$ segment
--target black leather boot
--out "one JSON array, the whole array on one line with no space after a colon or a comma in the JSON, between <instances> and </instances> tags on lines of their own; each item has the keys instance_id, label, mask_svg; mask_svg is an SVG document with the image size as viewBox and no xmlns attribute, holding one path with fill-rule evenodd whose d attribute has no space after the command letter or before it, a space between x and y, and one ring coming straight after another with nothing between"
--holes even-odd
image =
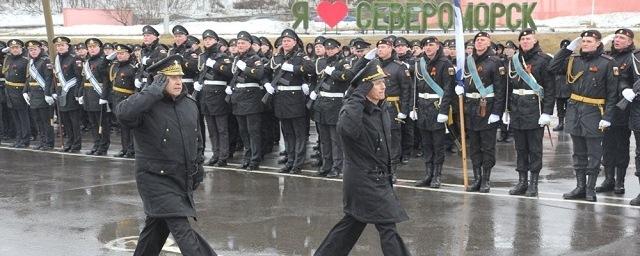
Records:
<instances>
[{"instance_id":1,"label":"black leather boot","mask_svg":"<svg viewBox=\"0 0 640 256\"><path fill-rule=\"evenodd\" d=\"M441 177L442 165L435 165L434 167L433 174L433 178L430 187L433 188L440 188L441 184Z\"/></svg>"},{"instance_id":2,"label":"black leather boot","mask_svg":"<svg viewBox=\"0 0 640 256\"><path fill-rule=\"evenodd\" d=\"M626 168L622 168L618 167L616 169L615 180L614 193L617 194L623 194L625 193L625 189L624 187L626 172Z\"/></svg>"},{"instance_id":3,"label":"black leather boot","mask_svg":"<svg viewBox=\"0 0 640 256\"><path fill-rule=\"evenodd\" d=\"M473 181L466 190L468 192L476 192L479 190L481 181L481 167L473 167L473 173L474 179Z\"/></svg>"},{"instance_id":4,"label":"black leather boot","mask_svg":"<svg viewBox=\"0 0 640 256\"><path fill-rule=\"evenodd\" d=\"M489 193L490 189L490 180L491 168L483 168L482 173L481 185L479 191L481 193Z\"/></svg>"},{"instance_id":5,"label":"black leather boot","mask_svg":"<svg viewBox=\"0 0 640 256\"><path fill-rule=\"evenodd\" d=\"M539 173L535 172L536 173L532 172L531 175L529 182L529 184L526 191L525 196L530 197L537 197L538 195L538 185Z\"/></svg>"},{"instance_id":6,"label":"black leather boot","mask_svg":"<svg viewBox=\"0 0 640 256\"><path fill-rule=\"evenodd\" d=\"M554 129L553 127L553 131L563 131L564 127L564 118L559 118L559 122L557 126Z\"/></svg>"},{"instance_id":7,"label":"black leather boot","mask_svg":"<svg viewBox=\"0 0 640 256\"><path fill-rule=\"evenodd\" d=\"M563 198L566 199L583 199L585 198L586 188L586 177L585 170L576 170L576 180L577 184L575 188L571 191L567 193L563 194Z\"/></svg>"},{"instance_id":8,"label":"black leather boot","mask_svg":"<svg viewBox=\"0 0 640 256\"><path fill-rule=\"evenodd\" d=\"M425 167L425 177L421 180L417 182L416 182L415 186L418 187L427 187L431 185L431 183L433 175L433 168L430 164L429 166Z\"/></svg>"},{"instance_id":9,"label":"black leather boot","mask_svg":"<svg viewBox=\"0 0 640 256\"><path fill-rule=\"evenodd\" d=\"M520 171L519 173L518 171L519 177L519 181L509 192L510 195L524 195L528 188L528 177L527 172L524 172Z\"/></svg>"},{"instance_id":10,"label":"black leather boot","mask_svg":"<svg viewBox=\"0 0 640 256\"><path fill-rule=\"evenodd\" d=\"M599 193L602 192L608 192L613 191L615 182L615 168L611 166L605 166L604 169L605 176L605 180L599 186L595 188L595 191Z\"/></svg>"},{"instance_id":11,"label":"black leather boot","mask_svg":"<svg viewBox=\"0 0 640 256\"><path fill-rule=\"evenodd\" d=\"M586 187L585 200L588 201L594 202L598 199L596 199L596 194L595 189L597 177L597 173L587 174L587 182Z\"/></svg>"}]
</instances>

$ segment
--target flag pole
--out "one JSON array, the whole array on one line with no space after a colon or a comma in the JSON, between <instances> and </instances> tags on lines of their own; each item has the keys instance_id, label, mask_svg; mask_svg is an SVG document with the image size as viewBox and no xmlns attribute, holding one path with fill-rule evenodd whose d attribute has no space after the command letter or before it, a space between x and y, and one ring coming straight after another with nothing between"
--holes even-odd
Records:
<instances>
[{"instance_id":1,"label":"flag pole","mask_svg":"<svg viewBox=\"0 0 640 256\"><path fill-rule=\"evenodd\" d=\"M454 6L455 22L455 34L456 56L456 77L457 85L464 86L464 72L465 58L464 31L462 19L462 14L460 0L452 0ZM462 158L463 183L465 190L468 188L469 180L468 181L467 163L466 136L464 110L464 99L463 95L458 95L458 102L460 122L460 127Z\"/></svg>"}]
</instances>

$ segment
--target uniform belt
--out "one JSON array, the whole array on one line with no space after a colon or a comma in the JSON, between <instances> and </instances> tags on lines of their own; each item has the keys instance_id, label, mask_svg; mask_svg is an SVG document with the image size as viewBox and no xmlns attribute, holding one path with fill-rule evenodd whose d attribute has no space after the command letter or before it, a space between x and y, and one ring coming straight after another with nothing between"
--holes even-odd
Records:
<instances>
[{"instance_id":1,"label":"uniform belt","mask_svg":"<svg viewBox=\"0 0 640 256\"><path fill-rule=\"evenodd\" d=\"M330 92L326 92L320 91L319 95L322 97L336 98L340 98L344 97L344 93Z\"/></svg>"},{"instance_id":2,"label":"uniform belt","mask_svg":"<svg viewBox=\"0 0 640 256\"><path fill-rule=\"evenodd\" d=\"M84 87L92 87L93 85L89 82L85 82L84 85ZM98 83L98 85L102 86L102 83Z\"/></svg>"},{"instance_id":3,"label":"uniform belt","mask_svg":"<svg viewBox=\"0 0 640 256\"><path fill-rule=\"evenodd\" d=\"M134 93L134 90L122 88L114 86L113 89L114 91L122 93L131 95L132 94Z\"/></svg>"},{"instance_id":4,"label":"uniform belt","mask_svg":"<svg viewBox=\"0 0 640 256\"><path fill-rule=\"evenodd\" d=\"M295 91L302 90L302 86L279 86L276 88L280 91Z\"/></svg>"},{"instance_id":5,"label":"uniform belt","mask_svg":"<svg viewBox=\"0 0 640 256\"><path fill-rule=\"evenodd\" d=\"M237 83L235 87L238 88L258 88L261 86L257 83Z\"/></svg>"},{"instance_id":6,"label":"uniform belt","mask_svg":"<svg viewBox=\"0 0 640 256\"><path fill-rule=\"evenodd\" d=\"M480 93L467 93L464 95L468 98L477 99L483 98L483 97L482 97ZM493 93L489 93L484 98L488 98L492 98L496 95Z\"/></svg>"},{"instance_id":7,"label":"uniform belt","mask_svg":"<svg viewBox=\"0 0 640 256\"><path fill-rule=\"evenodd\" d=\"M419 98L426 99L438 99L440 98L438 94L421 93L418 94Z\"/></svg>"},{"instance_id":8,"label":"uniform belt","mask_svg":"<svg viewBox=\"0 0 640 256\"><path fill-rule=\"evenodd\" d=\"M183 78L180 80L184 83L192 83L195 81L191 78Z\"/></svg>"},{"instance_id":9,"label":"uniform belt","mask_svg":"<svg viewBox=\"0 0 640 256\"><path fill-rule=\"evenodd\" d=\"M532 90L522 89L514 89L512 90L513 94L515 94L520 96L531 95L535 95L536 93L536 92Z\"/></svg>"},{"instance_id":10,"label":"uniform belt","mask_svg":"<svg viewBox=\"0 0 640 256\"><path fill-rule=\"evenodd\" d=\"M602 117L604 114L604 110L603 106L605 103L605 99L603 99L591 98L575 94L572 93L570 96L570 99L577 102L598 107Z\"/></svg>"},{"instance_id":11,"label":"uniform belt","mask_svg":"<svg viewBox=\"0 0 640 256\"><path fill-rule=\"evenodd\" d=\"M32 86L39 86L39 83L35 82L29 82L29 85Z\"/></svg>"},{"instance_id":12,"label":"uniform belt","mask_svg":"<svg viewBox=\"0 0 640 256\"><path fill-rule=\"evenodd\" d=\"M400 101L400 97L398 96L389 96L385 99L389 102L395 102Z\"/></svg>"},{"instance_id":13,"label":"uniform belt","mask_svg":"<svg viewBox=\"0 0 640 256\"><path fill-rule=\"evenodd\" d=\"M14 87L24 87L24 83L18 83L14 82L6 81L6 85L8 85Z\"/></svg>"},{"instance_id":14,"label":"uniform belt","mask_svg":"<svg viewBox=\"0 0 640 256\"><path fill-rule=\"evenodd\" d=\"M205 80L204 83L206 85L223 85L223 86L227 85L227 82L226 81L214 80Z\"/></svg>"}]
</instances>

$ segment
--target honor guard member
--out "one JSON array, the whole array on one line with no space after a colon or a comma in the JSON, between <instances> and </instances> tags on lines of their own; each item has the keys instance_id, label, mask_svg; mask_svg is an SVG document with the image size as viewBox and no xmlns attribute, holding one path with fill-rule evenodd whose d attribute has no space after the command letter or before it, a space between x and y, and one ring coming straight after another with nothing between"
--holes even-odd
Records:
<instances>
[{"instance_id":1,"label":"honor guard member","mask_svg":"<svg viewBox=\"0 0 640 256\"><path fill-rule=\"evenodd\" d=\"M564 120L566 113L567 104L571 93L571 89L569 83L568 85L565 73L555 75L556 91L556 107L558 119L558 125L552 131L564 131L564 125L565 121ZM560 49L565 49L572 41L564 39L560 44Z\"/></svg>"},{"instance_id":2,"label":"honor guard member","mask_svg":"<svg viewBox=\"0 0 640 256\"><path fill-rule=\"evenodd\" d=\"M263 156L269 153L273 152L273 147L279 145L280 137L280 125L276 116L275 117L273 102L269 101L270 102L263 102L265 105L265 110L262 114L262 136L261 134L262 142L262 149L261 151ZM266 37L259 37L258 39L260 46L257 52L261 58L261 62L265 65L265 72L262 79L261 85L272 81L274 75L273 70L268 68L268 64L271 60L273 55L271 42ZM256 39L253 36L252 39Z\"/></svg>"},{"instance_id":3,"label":"honor guard member","mask_svg":"<svg viewBox=\"0 0 640 256\"><path fill-rule=\"evenodd\" d=\"M11 122L7 119L11 119L4 114L8 109L6 105L7 104L5 88L5 81L4 72L0 72L0 140L9 137L10 124ZM6 54L4 51L0 51L0 70L3 71L4 69L4 62ZM4 50L6 47L8 51L5 41L0 41L0 49Z\"/></svg>"},{"instance_id":4,"label":"honor guard member","mask_svg":"<svg viewBox=\"0 0 640 256\"><path fill-rule=\"evenodd\" d=\"M393 47L393 41L389 38L385 38L377 42L377 54L380 60L382 68L387 76L387 82L385 91L387 96L386 101L390 103L384 107L394 119L391 126L391 131L392 139L390 143L391 165L395 181L398 166L401 162L403 154L402 147L402 125L407 123L407 118L413 106L413 97L410 72L407 67L409 65L399 60L398 60Z\"/></svg>"},{"instance_id":5,"label":"honor guard member","mask_svg":"<svg viewBox=\"0 0 640 256\"><path fill-rule=\"evenodd\" d=\"M631 99L630 95L627 90L623 95L627 101L632 100L628 106L629 110L629 128L634 132L634 138L640 138L640 105L638 105L639 100L635 97ZM636 75L636 81L633 85L633 92L636 96L638 91L640 91L640 50L636 50L633 54L633 71ZM635 162L636 170L634 174L638 177L640 182L640 150L637 149L640 148L640 140L636 139L636 143ZM636 206L640 206L640 194L630 201L630 205Z\"/></svg>"},{"instance_id":6,"label":"honor guard member","mask_svg":"<svg viewBox=\"0 0 640 256\"><path fill-rule=\"evenodd\" d=\"M82 66L82 72L84 80L83 86L78 88L79 102L83 107L87 114L91 127L94 144L91 150L86 152L87 155L106 155L110 144L110 135L111 125L109 100L111 95L111 88L109 83L107 83L110 63L105 57L102 51L102 42L96 38L89 38L84 42L88 49L88 56Z\"/></svg>"},{"instance_id":7,"label":"honor guard member","mask_svg":"<svg viewBox=\"0 0 640 256\"><path fill-rule=\"evenodd\" d=\"M62 151L76 153L80 151L81 147L81 130L80 125L82 113L81 107L78 101L78 89L81 85L82 81L82 76L81 72L82 66L82 61L70 52L70 39L66 37L56 37L53 41L55 45L57 53L54 63L54 73L58 84L55 93L51 96L57 100L58 108L64 131L67 136Z\"/></svg>"},{"instance_id":8,"label":"honor guard member","mask_svg":"<svg viewBox=\"0 0 640 256\"><path fill-rule=\"evenodd\" d=\"M280 120L287 153L287 161L284 167L279 171L282 173L293 173L298 174L302 172L302 166L304 163L306 152L307 128L307 121L306 97L310 92L309 85L305 83L305 79L309 71L313 70L313 64L310 58L306 57L303 49L299 47L297 43L299 39L297 34L291 29L286 29L281 32L282 46L266 67L273 74L273 78L265 83L264 87L269 94L273 95L272 103L275 116Z\"/></svg>"},{"instance_id":9,"label":"honor guard member","mask_svg":"<svg viewBox=\"0 0 640 256\"><path fill-rule=\"evenodd\" d=\"M139 60L139 69L136 75L136 88L140 89L147 80L149 76L146 71L147 68L167 56L167 49L159 44L159 34L157 30L149 25L145 25L142 30L143 36L143 42L142 46L141 57ZM130 62L133 60L131 58Z\"/></svg>"},{"instance_id":10,"label":"honor guard member","mask_svg":"<svg viewBox=\"0 0 640 256\"><path fill-rule=\"evenodd\" d=\"M518 48L514 42L509 39L506 43L506 48L502 44L498 44L497 47L498 48L502 47L502 54L498 54L498 55L502 62L502 65L506 68L514 55L518 49ZM510 137L512 137L510 127L505 120L501 119L499 128L500 130L500 136L497 140L498 142L509 143L511 142ZM505 97L510 97L511 93L512 93L511 88L505 88ZM507 109L503 115L508 115L508 106L504 105ZM505 76L505 79L509 79L509 78Z\"/></svg>"},{"instance_id":11,"label":"honor guard member","mask_svg":"<svg viewBox=\"0 0 640 256\"><path fill-rule=\"evenodd\" d=\"M132 62L132 49L126 45L122 44L117 44L115 47L116 57L117 61L112 64L109 69L108 86L112 88L111 99L113 106L115 106L135 93L135 79L137 68ZM118 153L113 156L117 157L134 158L135 152L133 142L133 133L131 129L124 125L120 125L121 144L122 148Z\"/></svg>"},{"instance_id":12,"label":"honor guard member","mask_svg":"<svg viewBox=\"0 0 640 256\"><path fill-rule=\"evenodd\" d=\"M314 71L316 72L309 72L307 80L311 91L316 91L319 79L319 78L323 73L323 71L326 66L326 50L323 44L326 38L322 36L318 36L314 39L313 48L313 55L312 59L311 59L315 66ZM321 143L322 139L319 130L319 126L314 118L313 109L309 109L309 118L316 123L315 127L316 129L317 139L316 144L312 148L315 152L311 154L311 158L316 158L316 161L312 163L312 166L317 167L321 167L323 164L321 149ZM328 172L319 171L317 174L321 176L325 176ZM308 104L307 107L311 107Z\"/></svg>"},{"instance_id":13,"label":"honor guard member","mask_svg":"<svg viewBox=\"0 0 640 256\"><path fill-rule=\"evenodd\" d=\"M182 25L177 25L172 28L172 33L174 37L174 42L171 49L169 51L168 55L181 55L183 58L183 70L185 74L182 78L183 85L188 89L189 94L193 94L193 83L198 71L197 69L198 55L191 47L191 43L187 40L188 32Z\"/></svg>"},{"instance_id":14,"label":"honor guard member","mask_svg":"<svg viewBox=\"0 0 640 256\"><path fill-rule=\"evenodd\" d=\"M502 116L505 125L510 125L515 141L517 164L516 170L519 176L518 183L508 194L514 195L525 195L531 197L537 196L538 192L537 188L539 173L542 168L542 142L544 135L544 127L550 124L555 99L554 86L554 77L547 69L551 57L542 51L535 35L535 31L531 29L521 31L518 38L520 47L513 56L508 64L509 84L507 89L512 92L509 98L507 108L511 111Z\"/></svg>"},{"instance_id":15,"label":"honor guard member","mask_svg":"<svg viewBox=\"0 0 640 256\"><path fill-rule=\"evenodd\" d=\"M410 118L417 121L417 126L421 133L423 154L425 165L425 177L416 183L416 186L422 187L429 186L433 188L439 188L441 184L441 175L445 152L444 141L446 134L446 127L449 120L450 106L454 99L455 73L455 68L443 51L443 46L436 37L431 36L422 40L422 44L424 51L423 57L419 58L416 65L417 109L410 111Z\"/></svg>"},{"instance_id":16,"label":"honor guard member","mask_svg":"<svg viewBox=\"0 0 640 256\"><path fill-rule=\"evenodd\" d=\"M200 110L206 121L213 155L206 165L223 167L227 165L227 161L229 157L229 121L231 110L231 106L225 100L226 95L225 90L228 85L233 75L231 72L232 64L232 59L224 52L220 49L222 45L218 42L219 38L217 34L211 30L205 30L202 35L204 44L204 52L200 55L199 66L199 74L198 81L194 83L194 89L200 93Z\"/></svg>"},{"instance_id":17,"label":"honor guard member","mask_svg":"<svg viewBox=\"0 0 640 256\"><path fill-rule=\"evenodd\" d=\"M107 57L114 53L115 51L113 44L109 43L104 43L102 47L103 52L104 56L108 56ZM116 59L113 56L111 60Z\"/></svg>"},{"instance_id":18,"label":"honor guard member","mask_svg":"<svg viewBox=\"0 0 640 256\"><path fill-rule=\"evenodd\" d=\"M48 56L48 44L47 40L40 40L39 42L41 46L40 46L42 54L45 54L43 55Z\"/></svg>"},{"instance_id":19,"label":"honor guard member","mask_svg":"<svg viewBox=\"0 0 640 256\"><path fill-rule=\"evenodd\" d=\"M629 148L631 131L629 128L629 108L621 109L617 107L613 109L613 118L611 122L611 127L605 131L602 144L603 148L602 165L604 166L605 180L596 188L596 192L607 192L614 191L615 194L625 194L624 183L627 168L630 160L629 155ZM629 98L627 101L633 101L636 95L632 87L637 79L634 67L637 67L637 63L634 63L634 56L635 46L633 42L634 34L630 29L617 29L614 34L607 37L613 39L610 55L614 59L613 64L618 70L617 98L616 103L623 99ZM604 39L603 45L607 44Z\"/></svg>"},{"instance_id":20,"label":"honor guard member","mask_svg":"<svg viewBox=\"0 0 640 256\"><path fill-rule=\"evenodd\" d=\"M401 124L402 133L401 138L402 157L401 159L402 163L406 164L410 158L413 150L414 136L414 131L415 125L412 119L404 119L405 122ZM415 68L414 68L416 60L410 50L410 42L406 38L402 37L397 37L394 42L394 48L397 54L397 57L399 61L403 62L409 71L409 73L413 78ZM415 106L414 98L411 98L411 106Z\"/></svg>"},{"instance_id":21,"label":"honor guard member","mask_svg":"<svg viewBox=\"0 0 640 256\"><path fill-rule=\"evenodd\" d=\"M341 142L344 146L345 157L343 191L343 208L344 216L333 228L319 246L314 256L348 255L363 231L368 224L374 224L379 233L383 255L406 256L411 255L396 228L396 223L408 220L407 214L401 205L394 191L391 181L390 159L391 123L390 117L383 105L388 104L385 100L385 73L381 68L378 60L372 60L354 80L355 89L342 108L337 127Z\"/></svg>"},{"instance_id":22,"label":"honor guard member","mask_svg":"<svg viewBox=\"0 0 640 256\"><path fill-rule=\"evenodd\" d=\"M145 87L141 92L131 95L116 106L116 115L120 122L134 131L135 149L136 182L143 204L146 217L145 226L141 231L134 255L159 255L168 235L172 234L183 255L217 255L208 243L190 225L188 218L196 218L196 214L193 193L203 180L204 172L202 167L204 150L202 146L198 120L200 116L198 112L197 103L187 92L181 81L182 71L182 55L171 55L148 68L148 72L157 72L153 82Z\"/></svg>"},{"instance_id":23,"label":"honor guard member","mask_svg":"<svg viewBox=\"0 0 640 256\"><path fill-rule=\"evenodd\" d=\"M87 46L83 43L79 43L75 45L75 51L77 55L76 56L80 59L84 61L88 56L88 51Z\"/></svg>"},{"instance_id":24,"label":"honor guard member","mask_svg":"<svg viewBox=\"0 0 640 256\"><path fill-rule=\"evenodd\" d=\"M240 133L245 149L242 166L242 168L249 170L258 170L262 158L261 123L261 115L264 110L264 105L261 100L265 92L260 85L264 72L264 66L259 56L252 48L252 37L247 31L242 31L237 34L236 43L238 54L234 59L232 69L234 75L230 84L224 91L230 95L230 99L232 107L232 112L237 118Z\"/></svg>"},{"instance_id":25,"label":"honor guard member","mask_svg":"<svg viewBox=\"0 0 640 256\"><path fill-rule=\"evenodd\" d=\"M31 131L29 109L29 97L27 93L24 93L25 85L27 82L27 77L29 58L25 56L23 48L24 44L21 40L15 39L11 39L6 43L10 50L4 60L2 71L6 80L5 85L5 89L7 100L7 105L16 130L16 135L15 142L11 147L20 148L25 148L29 146Z\"/></svg>"},{"instance_id":26,"label":"honor guard member","mask_svg":"<svg viewBox=\"0 0 640 256\"><path fill-rule=\"evenodd\" d=\"M28 76L28 83L26 83L25 92L29 101L31 112L38 134L39 145L34 148L38 150L51 150L54 146L54 132L52 124L53 113L52 108L54 100L51 95L53 90L52 85L53 74L52 65L48 56L44 54L41 42L32 40L25 43L29 53Z\"/></svg>"},{"instance_id":27,"label":"honor guard member","mask_svg":"<svg viewBox=\"0 0 640 256\"><path fill-rule=\"evenodd\" d=\"M191 48L197 55L201 54L200 43L201 43L199 39L196 37L192 35L188 35L187 38L187 40L191 46Z\"/></svg>"},{"instance_id":28,"label":"honor guard member","mask_svg":"<svg viewBox=\"0 0 640 256\"><path fill-rule=\"evenodd\" d=\"M491 41L490 35L485 32L478 32L473 39L474 44L473 53L466 57L466 62L465 87L455 86L456 94L463 95L465 99L464 110L465 122L470 140L470 154L472 162L474 181L466 191L478 191L482 193L488 193L490 189L490 177L491 171L495 164L495 157L496 135L500 119L504 109L506 73L501 61L490 47Z\"/></svg>"},{"instance_id":29,"label":"honor guard member","mask_svg":"<svg viewBox=\"0 0 640 256\"><path fill-rule=\"evenodd\" d=\"M586 30L579 37L573 40L566 48L559 51L551 62L549 69L557 74L566 72L567 81L571 87L571 94L567 109L565 129L571 136L573 145L573 164L575 169L577 185L575 189L563 195L564 199L585 199L589 201L596 201L595 185L600 168L602 153L602 142L604 131L611 126L618 92L617 88L618 84L619 68L614 66L613 58L604 54L600 31L595 30ZM576 55L572 53L580 47L580 51Z\"/></svg>"}]
</instances>

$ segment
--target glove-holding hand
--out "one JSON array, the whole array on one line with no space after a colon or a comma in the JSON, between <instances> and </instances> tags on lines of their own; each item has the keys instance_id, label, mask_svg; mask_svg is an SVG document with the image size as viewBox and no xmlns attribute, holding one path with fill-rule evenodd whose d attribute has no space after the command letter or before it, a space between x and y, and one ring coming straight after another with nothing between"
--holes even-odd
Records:
<instances>
[{"instance_id":1,"label":"glove-holding hand","mask_svg":"<svg viewBox=\"0 0 640 256\"><path fill-rule=\"evenodd\" d=\"M501 119L504 124L509 124L510 122L510 113L508 112L504 112Z\"/></svg>"},{"instance_id":2,"label":"glove-holding hand","mask_svg":"<svg viewBox=\"0 0 640 256\"><path fill-rule=\"evenodd\" d=\"M274 94L275 92L275 88L270 84L272 83L267 83L263 85L265 86L264 87L269 94Z\"/></svg>"},{"instance_id":3,"label":"glove-holding hand","mask_svg":"<svg viewBox=\"0 0 640 256\"><path fill-rule=\"evenodd\" d=\"M54 101L54 98L51 96L45 96L45 102L49 105L53 105Z\"/></svg>"},{"instance_id":4,"label":"glove-holding hand","mask_svg":"<svg viewBox=\"0 0 640 256\"><path fill-rule=\"evenodd\" d=\"M407 117L407 115L403 113L398 113L397 116L398 119L406 119Z\"/></svg>"},{"instance_id":5,"label":"glove-holding hand","mask_svg":"<svg viewBox=\"0 0 640 256\"><path fill-rule=\"evenodd\" d=\"M312 91L309 96L311 100L315 100L317 99L317 95L315 91Z\"/></svg>"},{"instance_id":6,"label":"glove-holding hand","mask_svg":"<svg viewBox=\"0 0 640 256\"><path fill-rule=\"evenodd\" d=\"M602 130L611 126L611 123L608 121L604 120L600 120L599 125L599 129L601 129Z\"/></svg>"},{"instance_id":7,"label":"glove-holding hand","mask_svg":"<svg viewBox=\"0 0 640 256\"><path fill-rule=\"evenodd\" d=\"M541 127L543 127L550 124L551 118L549 114L542 113L539 118L538 123Z\"/></svg>"},{"instance_id":8,"label":"glove-holding hand","mask_svg":"<svg viewBox=\"0 0 640 256\"><path fill-rule=\"evenodd\" d=\"M229 86L227 86L225 90L225 92L227 95L231 95L233 92L232 88Z\"/></svg>"},{"instance_id":9,"label":"glove-holding hand","mask_svg":"<svg viewBox=\"0 0 640 256\"><path fill-rule=\"evenodd\" d=\"M284 65L283 63L281 69L285 71L292 72L294 71L294 67L293 65L288 63L284 63Z\"/></svg>"},{"instance_id":10,"label":"glove-holding hand","mask_svg":"<svg viewBox=\"0 0 640 256\"><path fill-rule=\"evenodd\" d=\"M141 88L143 84L139 79L135 79L134 82L135 87L139 89Z\"/></svg>"},{"instance_id":11,"label":"glove-holding hand","mask_svg":"<svg viewBox=\"0 0 640 256\"><path fill-rule=\"evenodd\" d=\"M211 68L213 68L214 64L215 66L216 61L212 59L208 58L206 61L205 65Z\"/></svg>"},{"instance_id":12,"label":"glove-holding hand","mask_svg":"<svg viewBox=\"0 0 640 256\"><path fill-rule=\"evenodd\" d=\"M493 114L491 114L488 119L488 124L492 124L498 122L500 119L501 118L497 115Z\"/></svg>"},{"instance_id":13,"label":"glove-holding hand","mask_svg":"<svg viewBox=\"0 0 640 256\"><path fill-rule=\"evenodd\" d=\"M574 51L580 46L582 39L582 37L577 37L565 48L568 50Z\"/></svg>"},{"instance_id":14,"label":"glove-holding hand","mask_svg":"<svg viewBox=\"0 0 640 256\"><path fill-rule=\"evenodd\" d=\"M30 98L28 94L29 93L23 93L22 95L28 106L29 104L30 106Z\"/></svg>"},{"instance_id":15,"label":"glove-holding hand","mask_svg":"<svg viewBox=\"0 0 640 256\"><path fill-rule=\"evenodd\" d=\"M416 110L412 110L409 114L409 116L412 120L416 121L414 120L418 120L418 115Z\"/></svg>"},{"instance_id":16,"label":"glove-holding hand","mask_svg":"<svg viewBox=\"0 0 640 256\"><path fill-rule=\"evenodd\" d=\"M243 71L246 69L247 65L244 61L240 60L239 59L236 63L236 66Z\"/></svg>"},{"instance_id":17,"label":"glove-holding hand","mask_svg":"<svg viewBox=\"0 0 640 256\"><path fill-rule=\"evenodd\" d=\"M195 81L194 84L194 90L197 91L201 91L203 87L204 86L197 81Z\"/></svg>"},{"instance_id":18,"label":"glove-holding hand","mask_svg":"<svg viewBox=\"0 0 640 256\"><path fill-rule=\"evenodd\" d=\"M52 93L52 97L55 101L56 100L58 99L58 95L54 93L53 95Z\"/></svg>"},{"instance_id":19,"label":"glove-holding hand","mask_svg":"<svg viewBox=\"0 0 640 256\"><path fill-rule=\"evenodd\" d=\"M79 97L77 97L76 100L80 105L83 105L84 101L83 100L83 96Z\"/></svg>"},{"instance_id":20,"label":"glove-holding hand","mask_svg":"<svg viewBox=\"0 0 640 256\"><path fill-rule=\"evenodd\" d=\"M309 85L305 83L306 84L302 84L302 90L305 95L309 95L310 91Z\"/></svg>"},{"instance_id":21,"label":"glove-holding hand","mask_svg":"<svg viewBox=\"0 0 640 256\"><path fill-rule=\"evenodd\" d=\"M379 49L375 48L373 49L368 52L367 53L364 57L365 59L369 60L373 60L377 55L378 50Z\"/></svg>"},{"instance_id":22,"label":"glove-holding hand","mask_svg":"<svg viewBox=\"0 0 640 256\"><path fill-rule=\"evenodd\" d=\"M147 65L147 63L149 59L149 58L148 56L144 56L141 61L141 62L143 65Z\"/></svg>"},{"instance_id":23,"label":"glove-holding hand","mask_svg":"<svg viewBox=\"0 0 640 256\"><path fill-rule=\"evenodd\" d=\"M325 68L324 71L326 74L330 76L333 72L335 69L335 67L333 67L329 66Z\"/></svg>"},{"instance_id":24,"label":"glove-holding hand","mask_svg":"<svg viewBox=\"0 0 640 256\"><path fill-rule=\"evenodd\" d=\"M627 88L622 91L622 95L627 101L632 102L636 96L636 93L632 90L634 89Z\"/></svg>"},{"instance_id":25,"label":"glove-holding hand","mask_svg":"<svg viewBox=\"0 0 640 256\"><path fill-rule=\"evenodd\" d=\"M455 90L456 95L463 95L465 90L464 91L464 87L459 85L457 85L454 90Z\"/></svg>"},{"instance_id":26,"label":"glove-holding hand","mask_svg":"<svg viewBox=\"0 0 640 256\"><path fill-rule=\"evenodd\" d=\"M6 47L2 49L2 53L8 53L10 48L8 47Z\"/></svg>"},{"instance_id":27,"label":"glove-holding hand","mask_svg":"<svg viewBox=\"0 0 640 256\"><path fill-rule=\"evenodd\" d=\"M444 123L448 121L448 115L442 114L438 114L437 117L437 122L440 123Z\"/></svg>"},{"instance_id":28,"label":"glove-holding hand","mask_svg":"<svg viewBox=\"0 0 640 256\"><path fill-rule=\"evenodd\" d=\"M102 105L108 104L108 101L103 99L99 99L99 104Z\"/></svg>"}]
</instances>

